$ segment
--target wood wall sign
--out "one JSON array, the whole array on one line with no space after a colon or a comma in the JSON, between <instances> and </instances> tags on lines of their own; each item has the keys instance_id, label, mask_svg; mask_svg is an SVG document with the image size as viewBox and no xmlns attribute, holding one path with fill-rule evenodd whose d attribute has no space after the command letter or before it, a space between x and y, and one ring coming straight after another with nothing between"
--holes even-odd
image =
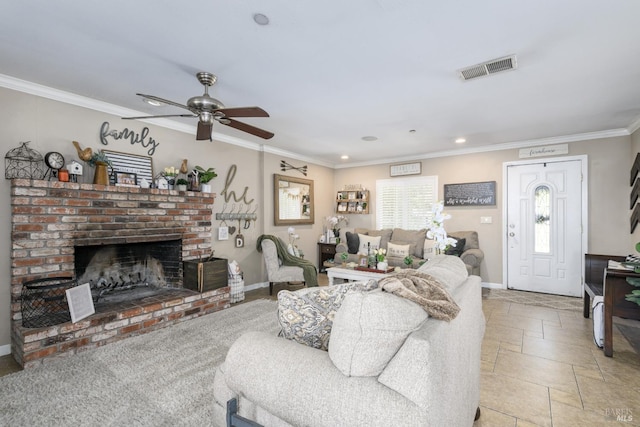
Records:
<instances>
[{"instance_id":1,"label":"wood wall sign","mask_svg":"<svg viewBox=\"0 0 640 427\"><path fill-rule=\"evenodd\" d=\"M421 174L421 162L417 162L413 163L409 163L394 165L390 165L390 177L409 175L417 175Z\"/></svg>"},{"instance_id":2,"label":"wood wall sign","mask_svg":"<svg viewBox=\"0 0 640 427\"><path fill-rule=\"evenodd\" d=\"M486 182L465 183L455 184L444 184L444 202L445 206L496 206L496 181L488 181Z\"/></svg>"}]
</instances>

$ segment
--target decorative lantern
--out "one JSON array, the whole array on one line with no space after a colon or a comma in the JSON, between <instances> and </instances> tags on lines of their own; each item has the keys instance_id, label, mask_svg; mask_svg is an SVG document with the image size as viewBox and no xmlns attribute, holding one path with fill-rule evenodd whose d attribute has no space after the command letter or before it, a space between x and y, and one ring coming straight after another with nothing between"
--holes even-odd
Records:
<instances>
[{"instance_id":1,"label":"decorative lantern","mask_svg":"<svg viewBox=\"0 0 640 427\"><path fill-rule=\"evenodd\" d=\"M19 178L26 179L43 179L45 174L45 168L42 155L36 151L28 147L29 141L21 143L21 146L10 150L5 157L5 179Z\"/></svg>"}]
</instances>

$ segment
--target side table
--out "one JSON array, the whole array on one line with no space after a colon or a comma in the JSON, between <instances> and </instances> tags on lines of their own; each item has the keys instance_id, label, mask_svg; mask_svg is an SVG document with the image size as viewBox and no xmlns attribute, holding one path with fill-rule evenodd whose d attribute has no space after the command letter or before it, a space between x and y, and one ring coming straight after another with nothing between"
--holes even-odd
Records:
<instances>
[{"instance_id":1,"label":"side table","mask_svg":"<svg viewBox=\"0 0 640 427\"><path fill-rule=\"evenodd\" d=\"M322 243L318 242L318 272L325 272L324 262L330 259L334 258L336 251L336 244L330 243Z\"/></svg>"}]
</instances>

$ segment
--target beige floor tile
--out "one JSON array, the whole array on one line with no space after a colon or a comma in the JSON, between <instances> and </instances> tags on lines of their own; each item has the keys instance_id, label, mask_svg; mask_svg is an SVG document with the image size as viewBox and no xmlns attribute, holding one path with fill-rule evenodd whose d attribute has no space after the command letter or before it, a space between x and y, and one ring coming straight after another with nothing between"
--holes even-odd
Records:
<instances>
[{"instance_id":1,"label":"beige floor tile","mask_svg":"<svg viewBox=\"0 0 640 427\"><path fill-rule=\"evenodd\" d=\"M504 342L500 344L500 349L501 351L505 351L517 353L522 353L522 347L523 346L514 344Z\"/></svg>"},{"instance_id":2,"label":"beige floor tile","mask_svg":"<svg viewBox=\"0 0 640 427\"><path fill-rule=\"evenodd\" d=\"M524 337L523 342L523 353L548 359L570 364L593 368L596 364L595 358L591 352L583 346L579 345L566 344L561 342L551 340L528 337Z\"/></svg>"},{"instance_id":3,"label":"beige floor tile","mask_svg":"<svg viewBox=\"0 0 640 427\"><path fill-rule=\"evenodd\" d=\"M495 366L495 362L494 361L490 361L492 362L482 360L481 362L481 366L480 367L482 372L485 372L490 373L494 371Z\"/></svg>"},{"instance_id":4,"label":"beige floor tile","mask_svg":"<svg viewBox=\"0 0 640 427\"><path fill-rule=\"evenodd\" d=\"M481 406L481 415L479 419L475 423L474 421L473 427L516 427L516 418Z\"/></svg>"},{"instance_id":5,"label":"beige floor tile","mask_svg":"<svg viewBox=\"0 0 640 427\"><path fill-rule=\"evenodd\" d=\"M576 389L572 392L566 392L555 389L550 389L550 397L551 401L559 402L576 408L583 411L583 406L581 398L576 385Z\"/></svg>"},{"instance_id":6,"label":"beige floor tile","mask_svg":"<svg viewBox=\"0 0 640 427\"><path fill-rule=\"evenodd\" d=\"M498 355L494 371L498 375L503 375L516 378L568 393L578 394L578 389L572 365L538 357L517 353L501 351Z\"/></svg>"},{"instance_id":7,"label":"beige floor tile","mask_svg":"<svg viewBox=\"0 0 640 427\"><path fill-rule=\"evenodd\" d=\"M551 404L552 410L553 427L599 427L608 426L625 425L629 427L639 425L635 423L620 423L616 422L615 417L605 415L604 411L598 411L584 410L553 400Z\"/></svg>"},{"instance_id":8,"label":"beige floor tile","mask_svg":"<svg viewBox=\"0 0 640 427\"><path fill-rule=\"evenodd\" d=\"M508 314L494 313L487 322L487 325L492 326L497 326L515 328L541 333L543 332L542 325L542 320L534 318L517 315L509 313Z\"/></svg>"},{"instance_id":9,"label":"beige floor tile","mask_svg":"<svg viewBox=\"0 0 640 427\"><path fill-rule=\"evenodd\" d=\"M509 314L533 318L543 320L559 322L560 318L558 314L558 310L548 308L522 304L516 303L512 303L509 310Z\"/></svg>"},{"instance_id":10,"label":"beige floor tile","mask_svg":"<svg viewBox=\"0 0 640 427\"><path fill-rule=\"evenodd\" d=\"M524 330L524 336L539 338L544 338L544 334L539 332L536 332L528 330Z\"/></svg>"},{"instance_id":11,"label":"beige floor tile","mask_svg":"<svg viewBox=\"0 0 640 427\"><path fill-rule=\"evenodd\" d=\"M615 410L628 410L635 414L636 421L640 420L640 392L622 384L604 381L600 381L585 377L577 376L577 380L579 388L583 401L584 409L599 413L601 414Z\"/></svg>"},{"instance_id":12,"label":"beige floor tile","mask_svg":"<svg viewBox=\"0 0 640 427\"><path fill-rule=\"evenodd\" d=\"M523 337L523 330L521 329L506 327L495 325L491 325L487 323L484 339L485 339L508 343L520 346L522 345Z\"/></svg>"},{"instance_id":13,"label":"beige floor tile","mask_svg":"<svg viewBox=\"0 0 640 427\"><path fill-rule=\"evenodd\" d=\"M518 420L517 418L517 427L540 427L540 425L536 424L533 423L519 418Z\"/></svg>"},{"instance_id":14,"label":"beige floor tile","mask_svg":"<svg viewBox=\"0 0 640 427\"><path fill-rule=\"evenodd\" d=\"M593 348L596 347L593 340L592 329L587 330L589 331L576 329L560 327L545 323L543 334L545 339L556 341L566 344L585 346L585 351L588 351Z\"/></svg>"},{"instance_id":15,"label":"beige floor tile","mask_svg":"<svg viewBox=\"0 0 640 427\"><path fill-rule=\"evenodd\" d=\"M636 361L639 356L635 353L619 351L617 353L614 348L613 357L606 357L602 351L596 354L596 359L603 377L605 381L618 384L624 385L631 388L640 388L640 365Z\"/></svg>"},{"instance_id":16,"label":"beige floor tile","mask_svg":"<svg viewBox=\"0 0 640 427\"><path fill-rule=\"evenodd\" d=\"M540 426L551 427L551 422L549 400L549 393L546 387L519 379L493 373L482 373L481 384L481 406L486 407L495 411L527 421Z\"/></svg>"},{"instance_id":17,"label":"beige floor tile","mask_svg":"<svg viewBox=\"0 0 640 427\"><path fill-rule=\"evenodd\" d=\"M481 352L481 360L489 362L494 363L497 357L500 346L500 342L498 341L485 338L482 343Z\"/></svg>"},{"instance_id":18,"label":"beige floor tile","mask_svg":"<svg viewBox=\"0 0 640 427\"><path fill-rule=\"evenodd\" d=\"M573 367L575 375L578 376L578 375L597 380L604 381L604 378L600 369L598 365L591 367L586 367L574 365Z\"/></svg>"}]
</instances>

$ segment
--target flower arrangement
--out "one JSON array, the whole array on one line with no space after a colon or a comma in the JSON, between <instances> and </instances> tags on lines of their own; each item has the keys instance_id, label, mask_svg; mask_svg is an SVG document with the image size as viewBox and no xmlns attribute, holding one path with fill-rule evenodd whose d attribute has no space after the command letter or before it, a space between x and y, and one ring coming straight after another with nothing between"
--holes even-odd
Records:
<instances>
[{"instance_id":1,"label":"flower arrangement","mask_svg":"<svg viewBox=\"0 0 640 427\"><path fill-rule=\"evenodd\" d=\"M433 216L431 222L427 226L427 237L430 239L434 239L436 243L435 248L439 251L443 251L449 246L456 247L456 240L448 237L444 227L444 221L451 218L451 215L443 213L444 205L443 201L433 204Z\"/></svg>"},{"instance_id":2,"label":"flower arrangement","mask_svg":"<svg viewBox=\"0 0 640 427\"><path fill-rule=\"evenodd\" d=\"M111 161L105 153L101 150L98 151L93 153L91 157L88 161L88 163L90 167L94 167L99 163L105 164L109 166L113 166Z\"/></svg>"},{"instance_id":3,"label":"flower arrangement","mask_svg":"<svg viewBox=\"0 0 640 427\"><path fill-rule=\"evenodd\" d=\"M176 168L172 166L173 167L165 167L163 171L163 176L168 179L173 178L174 178L178 175L179 171L180 170Z\"/></svg>"},{"instance_id":4,"label":"flower arrangement","mask_svg":"<svg viewBox=\"0 0 640 427\"><path fill-rule=\"evenodd\" d=\"M295 228L293 227L288 227L287 233L288 231L289 242L288 247L287 249L290 254L297 257L301 257L303 255L301 250L299 249L295 243L300 237L299 235L295 233Z\"/></svg>"},{"instance_id":5,"label":"flower arrangement","mask_svg":"<svg viewBox=\"0 0 640 427\"><path fill-rule=\"evenodd\" d=\"M340 227L339 227L341 222L345 222L345 226L348 222L348 221L346 217L342 215L338 215L336 216L330 216L326 217L326 221L329 229L333 231L335 237L339 237Z\"/></svg>"},{"instance_id":6,"label":"flower arrangement","mask_svg":"<svg viewBox=\"0 0 640 427\"><path fill-rule=\"evenodd\" d=\"M374 254L378 262L383 262L385 259L386 253L386 249L382 248L381 248L374 250Z\"/></svg>"}]
</instances>

